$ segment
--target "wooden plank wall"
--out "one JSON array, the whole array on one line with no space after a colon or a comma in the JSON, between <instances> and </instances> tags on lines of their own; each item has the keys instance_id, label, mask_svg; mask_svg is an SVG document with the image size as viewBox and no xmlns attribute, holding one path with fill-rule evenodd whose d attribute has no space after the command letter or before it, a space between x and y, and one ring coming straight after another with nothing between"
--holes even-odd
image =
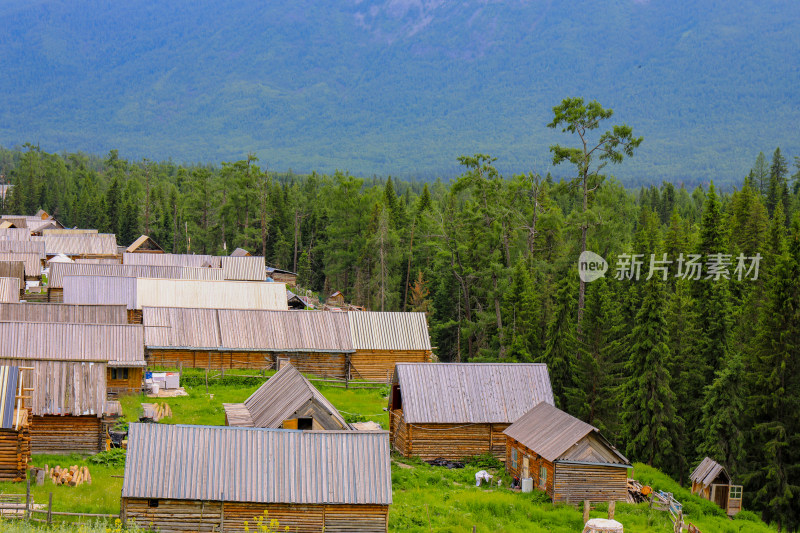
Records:
<instances>
[{"instance_id":1,"label":"wooden plank wall","mask_svg":"<svg viewBox=\"0 0 800 533\"><path fill-rule=\"evenodd\" d=\"M159 506L151 507L148 499L122 498L122 512L128 524L135 521L141 528L154 524L161 533L218 531L224 519L224 531L245 532L245 521L251 531L256 531L256 521L261 515L265 524L275 518L279 523L278 531L283 531L286 527L290 531L304 533L338 533L342 532L385 533L388 529L388 505L345 505L273 504L234 502L204 502L192 500L151 500Z\"/></svg>"},{"instance_id":2,"label":"wooden plank wall","mask_svg":"<svg viewBox=\"0 0 800 533\"><path fill-rule=\"evenodd\" d=\"M107 368L106 381L107 393L109 397L118 397L122 395L133 394L138 394L141 390L143 379L143 368L128 368L128 379L112 379L112 368Z\"/></svg>"},{"instance_id":3,"label":"wooden plank wall","mask_svg":"<svg viewBox=\"0 0 800 533\"><path fill-rule=\"evenodd\" d=\"M441 458L459 460L469 456L491 453L500 460L506 460L506 436L502 433L509 424L407 424L402 415L402 410L392 410L390 417L390 444L405 457L415 456L427 460Z\"/></svg>"},{"instance_id":4,"label":"wooden plank wall","mask_svg":"<svg viewBox=\"0 0 800 533\"><path fill-rule=\"evenodd\" d=\"M63 303L63 288L48 288L48 301L52 303Z\"/></svg>"},{"instance_id":5,"label":"wooden plank wall","mask_svg":"<svg viewBox=\"0 0 800 533\"><path fill-rule=\"evenodd\" d=\"M215 370L238 368L239 369L260 369L274 367L277 358L288 358L292 364L301 372L322 376L335 377L343 379L346 375L346 355L339 353L296 353L248 352L172 350L156 350L150 349L145 352L148 366L175 368L181 367L204 368Z\"/></svg>"},{"instance_id":6,"label":"wooden plank wall","mask_svg":"<svg viewBox=\"0 0 800 533\"><path fill-rule=\"evenodd\" d=\"M531 450L514 439L507 437L506 456L506 470L513 476L517 476L521 477L521 473L523 464L523 456L526 455L530 458L529 463L530 474L534 481L534 489L541 490L539 479L540 468L544 466L547 471L547 477L545 491L552 499L554 492L554 482L555 468L553 463L547 461ZM511 449L517 448L518 454L517 467L514 468L511 458Z\"/></svg>"},{"instance_id":7,"label":"wooden plank wall","mask_svg":"<svg viewBox=\"0 0 800 533\"><path fill-rule=\"evenodd\" d=\"M432 352L428 351L389 351L357 350L351 357L351 377L354 379L363 379L373 381L388 381L391 377L394 371L396 363L401 362L415 363L422 362L430 362Z\"/></svg>"},{"instance_id":8,"label":"wooden plank wall","mask_svg":"<svg viewBox=\"0 0 800 533\"><path fill-rule=\"evenodd\" d=\"M43 416L33 416L30 427L31 447L33 454L57 454L80 453L93 454L105 448L105 437L100 418L94 415L80 416L66 416L47 415Z\"/></svg>"},{"instance_id":9,"label":"wooden plank wall","mask_svg":"<svg viewBox=\"0 0 800 533\"><path fill-rule=\"evenodd\" d=\"M0 481L24 481L26 476L27 467L31 459L31 438L28 425L24 424L18 431L11 429L0 429Z\"/></svg>"},{"instance_id":10,"label":"wooden plank wall","mask_svg":"<svg viewBox=\"0 0 800 533\"><path fill-rule=\"evenodd\" d=\"M627 469L623 468L598 465L582 465L558 463L555 470L554 489L553 501L558 502L576 503L583 501L626 501L628 496L627 487Z\"/></svg>"}]
</instances>

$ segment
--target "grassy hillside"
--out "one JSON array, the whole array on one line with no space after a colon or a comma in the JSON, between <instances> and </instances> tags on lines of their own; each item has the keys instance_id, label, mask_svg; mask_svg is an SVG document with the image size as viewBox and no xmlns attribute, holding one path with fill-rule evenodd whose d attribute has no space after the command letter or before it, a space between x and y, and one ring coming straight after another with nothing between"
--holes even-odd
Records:
<instances>
[{"instance_id":1,"label":"grassy hillside","mask_svg":"<svg viewBox=\"0 0 800 533\"><path fill-rule=\"evenodd\" d=\"M160 2L137 0L123 4L97 0L79 5L65 0L26 2L15 0L1 3L0 86L5 102L0 107L0 144L40 142L45 150L80 150L100 154L117 147L124 156L213 162L238 159L253 151L274 170L331 170L427 177L455 172L457 155L479 151L494 154L505 172L547 171L549 163L547 146L561 138L547 127L553 106L566 96L596 98L647 139L640 152L618 175L628 182L670 180L691 182L740 180L758 152L781 146L788 155L800 153L796 130L800 115L796 50L800 42L800 4L789 0L719 2L628 0L607 5L581 0L564 9L554 2L423 2L401 1L314 3L306 1L261 3L232 1Z\"/></svg>"},{"instance_id":2,"label":"grassy hillside","mask_svg":"<svg viewBox=\"0 0 800 533\"><path fill-rule=\"evenodd\" d=\"M551 504L541 491L525 494L507 490L510 480L499 463L490 458L476 458L463 469L433 467L419 460L392 456L393 503L390 509L390 531L449 532L471 531L474 524L479 532L574 533L582 528L582 512L575 507ZM54 510L95 513L118 513L122 480L123 466L94 464L79 456L34 456L34 465L89 465L94 482L76 487L45 485L32 487L34 502L46 504L49 492L54 492ZM221 383L212 383L206 395L204 383L198 383L201 373L190 372L185 382L195 384L187 387L188 397L163 399L172 407L175 417L162 422L219 425L224 423L223 403L244 401L257 387L258 381L234 376L245 372L234 371ZM692 495L673 480L653 468L637 463L634 467L634 477L658 490L672 492L683 504L690 521L706 533L773 532L752 513L745 511L735 520L729 520L715 505ZM342 411L358 414L387 425L388 417L382 410L386 404L385 391L356 391L321 386L320 390ZM673 529L665 512L649 509L647 505L617 504L615 518L624 524L626 533L670 533ZM126 419L137 420L142 401L153 401L142 397L129 397L122 400ZM502 485L475 487L474 473L482 469L489 470ZM0 520L0 533L28 532L27 526ZM25 493L23 484L0 483L0 493ZM607 504L597 504L591 517L607 517ZM93 533L92 528L84 528L85 533Z\"/></svg>"}]
</instances>

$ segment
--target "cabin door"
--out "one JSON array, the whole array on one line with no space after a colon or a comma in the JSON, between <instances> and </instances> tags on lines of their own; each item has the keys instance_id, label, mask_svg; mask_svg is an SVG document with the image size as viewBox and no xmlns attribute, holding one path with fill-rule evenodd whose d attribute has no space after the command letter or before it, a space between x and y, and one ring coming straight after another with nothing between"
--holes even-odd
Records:
<instances>
[{"instance_id":1,"label":"cabin door","mask_svg":"<svg viewBox=\"0 0 800 533\"><path fill-rule=\"evenodd\" d=\"M729 485L725 484L713 484L711 488L711 500L715 502L719 507L723 509L727 509L728 497L729 489Z\"/></svg>"},{"instance_id":2,"label":"cabin door","mask_svg":"<svg viewBox=\"0 0 800 533\"><path fill-rule=\"evenodd\" d=\"M530 471L529 458L526 454L524 457L523 455L522 468L522 472L521 479L525 479L530 477Z\"/></svg>"}]
</instances>

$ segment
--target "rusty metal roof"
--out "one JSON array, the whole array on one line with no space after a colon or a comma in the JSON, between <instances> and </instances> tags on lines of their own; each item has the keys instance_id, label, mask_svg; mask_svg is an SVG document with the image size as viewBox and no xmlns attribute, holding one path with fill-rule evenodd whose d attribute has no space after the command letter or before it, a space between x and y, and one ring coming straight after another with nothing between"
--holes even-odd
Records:
<instances>
[{"instance_id":1,"label":"rusty metal roof","mask_svg":"<svg viewBox=\"0 0 800 533\"><path fill-rule=\"evenodd\" d=\"M388 432L322 431L299 431L245 428L132 423L129 430L127 454L122 492L122 498L136 498L267 503L327 504L392 504L392 494Z\"/></svg>"},{"instance_id":2,"label":"rusty metal roof","mask_svg":"<svg viewBox=\"0 0 800 533\"><path fill-rule=\"evenodd\" d=\"M540 402L505 430L505 434L519 442L548 461L553 462L559 459L579 460L583 462L595 462L628 465L629 461L601 436L596 428L574 417L546 402ZM586 442L587 446L582 447L580 443L588 436L593 434L598 438L592 442ZM571 455L568 459L565 455Z\"/></svg>"},{"instance_id":3,"label":"rusty metal roof","mask_svg":"<svg viewBox=\"0 0 800 533\"><path fill-rule=\"evenodd\" d=\"M347 313L353 346L357 350L418 350L431 351L431 345L425 313L407 312L376 312L352 311Z\"/></svg>"},{"instance_id":4,"label":"rusty metal roof","mask_svg":"<svg viewBox=\"0 0 800 533\"><path fill-rule=\"evenodd\" d=\"M730 483L731 478L723 466L706 456L697 467L692 471L690 478L693 483L701 484L704 488L709 486L715 482L719 476L723 476L725 483Z\"/></svg>"},{"instance_id":5,"label":"rusty metal roof","mask_svg":"<svg viewBox=\"0 0 800 533\"><path fill-rule=\"evenodd\" d=\"M41 260L38 253L33 252L25 253L0 252L0 261L8 261L13 262L18 261L22 262L24 266L25 276L32 277L40 277L42 268L41 265Z\"/></svg>"},{"instance_id":6,"label":"rusty metal roof","mask_svg":"<svg viewBox=\"0 0 800 533\"><path fill-rule=\"evenodd\" d=\"M13 416L16 405L17 386L19 374L19 370L17 366L5 365L0 365L0 429L9 429L13 427Z\"/></svg>"},{"instance_id":7,"label":"rusty metal roof","mask_svg":"<svg viewBox=\"0 0 800 533\"><path fill-rule=\"evenodd\" d=\"M395 381L399 383L402 397L402 407L405 420L410 423L513 423L542 400L553 405L553 395L547 366L542 364L464 363L397 363L395 369Z\"/></svg>"},{"instance_id":8,"label":"rusty metal roof","mask_svg":"<svg viewBox=\"0 0 800 533\"><path fill-rule=\"evenodd\" d=\"M335 407L291 364L287 364L271 377L242 404L249 413L252 427L267 428L279 428L285 420L295 418L294 413L310 401L314 402L328 412L339 424L341 429L348 429L347 423ZM229 415L229 424L234 425L231 420Z\"/></svg>"},{"instance_id":9,"label":"rusty metal roof","mask_svg":"<svg viewBox=\"0 0 800 533\"><path fill-rule=\"evenodd\" d=\"M266 281L266 276L265 261L264 257L254 256L239 256L235 257L221 257L221 267L223 271L223 279L228 280L253 281Z\"/></svg>"},{"instance_id":10,"label":"rusty metal roof","mask_svg":"<svg viewBox=\"0 0 800 533\"><path fill-rule=\"evenodd\" d=\"M123 253L123 264L128 265L144 265L167 266L202 267L220 268L221 264L220 257L211 255L193 254L173 254L169 253L157 254L129 253Z\"/></svg>"},{"instance_id":11,"label":"rusty metal roof","mask_svg":"<svg viewBox=\"0 0 800 533\"><path fill-rule=\"evenodd\" d=\"M13 277L0 277L0 303L14 303L19 301L20 293L20 283L18 278Z\"/></svg>"},{"instance_id":12,"label":"rusty metal roof","mask_svg":"<svg viewBox=\"0 0 800 533\"><path fill-rule=\"evenodd\" d=\"M107 264L85 264L81 262L74 263L55 263L50 265L50 276L48 280L48 286L52 288L63 288L63 277L68 275L85 276L141 277L151 278L180 279L222 280L222 269L167 266L135 265Z\"/></svg>"},{"instance_id":13,"label":"rusty metal roof","mask_svg":"<svg viewBox=\"0 0 800 533\"><path fill-rule=\"evenodd\" d=\"M330 313L307 311L279 311L211 309L157 308L143 307L143 323L145 327L145 342L148 347L155 347L225 349L259 351L298 351L344 353L354 351L350 342L347 318L344 313Z\"/></svg>"},{"instance_id":14,"label":"rusty metal roof","mask_svg":"<svg viewBox=\"0 0 800 533\"><path fill-rule=\"evenodd\" d=\"M145 367L144 352L143 329L140 325L79 324L40 322L0 322L0 359L35 359L69 361L109 361L109 366L132 367Z\"/></svg>"},{"instance_id":15,"label":"rusty metal roof","mask_svg":"<svg viewBox=\"0 0 800 533\"><path fill-rule=\"evenodd\" d=\"M1 303L0 308L0 321L25 322L52 322L75 323L113 324L128 324L126 305L81 305L50 303Z\"/></svg>"},{"instance_id":16,"label":"rusty metal roof","mask_svg":"<svg viewBox=\"0 0 800 533\"><path fill-rule=\"evenodd\" d=\"M45 243L46 253L49 257L61 253L68 256L83 255L94 255L113 256L118 254L117 247L116 236L112 234L52 234L48 233L42 237Z\"/></svg>"}]
</instances>

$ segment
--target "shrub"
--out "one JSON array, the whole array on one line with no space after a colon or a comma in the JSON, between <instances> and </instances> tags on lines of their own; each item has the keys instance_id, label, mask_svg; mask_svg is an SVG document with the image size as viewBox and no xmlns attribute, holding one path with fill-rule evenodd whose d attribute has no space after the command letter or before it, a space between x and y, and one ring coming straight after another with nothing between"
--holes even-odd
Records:
<instances>
[{"instance_id":1,"label":"shrub","mask_svg":"<svg viewBox=\"0 0 800 533\"><path fill-rule=\"evenodd\" d=\"M86 461L92 464L107 466L124 466L126 459L126 450L119 448L115 448L110 450L101 452L89 457Z\"/></svg>"},{"instance_id":2,"label":"shrub","mask_svg":"<svg viewBox=\"0 0 800 533\"><path fill-rule=\"evenodd\" d=\"M464 459L465 464L471 468L488 469L500 469L504 468L504 464L490 453L487 453L479 455L471 456Z\"/></svg>"}]
</instances>

